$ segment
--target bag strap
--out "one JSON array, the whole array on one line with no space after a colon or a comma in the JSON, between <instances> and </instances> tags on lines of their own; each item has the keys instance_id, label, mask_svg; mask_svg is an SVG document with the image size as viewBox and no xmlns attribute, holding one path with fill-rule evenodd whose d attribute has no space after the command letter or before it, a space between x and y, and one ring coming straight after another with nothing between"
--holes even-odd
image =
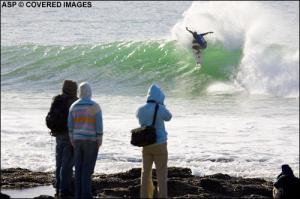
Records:
<instances>
[{"instance_id":1,"label":"bag strap","mask_svg":"<svg viewBox=\"0 0 300 199\"><path fill-rule=\"evenodd\" d=\"M147 100L147 103L155 103L156 105L155 106L155 110L152 123L151 126L154 126L155 124L157 113L158 107L159 109L159 104L154 100Z\"/></svg>"},{"instance_id":2,"label":"bag strap","mask_svg":"<svg viewBox=\"0 0 300 199\"><path fill-rule=\"evenodd\" d=\"M151 126L154 126L155 124L157 113L157 111L159 107L158 103L156 103L155 108L154 116L153 117L153 121Z\"/></svg>"}]
</instances>

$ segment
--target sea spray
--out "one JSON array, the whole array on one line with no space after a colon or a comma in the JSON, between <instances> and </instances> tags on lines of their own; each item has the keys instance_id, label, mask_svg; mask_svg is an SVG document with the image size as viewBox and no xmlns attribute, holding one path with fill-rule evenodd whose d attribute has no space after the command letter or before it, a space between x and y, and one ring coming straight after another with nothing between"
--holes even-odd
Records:
<instances>
[{"instance_id":1,"label":"sea spray","mask_svg":"<svg viewBox=\"0 0 300 199\"><path fill-rule=\"evenodd\" d=\"M277 96L299 97L299 45L299 20L295 20L295 16L299 15L299 2L294 2L292 4L280 3L277 7L270 4L259 2L193 2L190 8L184 12L183 17L172 29L172 33L174 37L179 43L188 48L193 37L184 28L189 27L193 30L200 32L214 31L213 35L207 37L208 45L212 45L218 41L228 50L241 49L243 55L240 62L236 67L238 70L233 80L250 93L255 94L269 94ZM287 13L283 12L277 8L287 6L290 8Z\"/></svg>"}]
</instances>

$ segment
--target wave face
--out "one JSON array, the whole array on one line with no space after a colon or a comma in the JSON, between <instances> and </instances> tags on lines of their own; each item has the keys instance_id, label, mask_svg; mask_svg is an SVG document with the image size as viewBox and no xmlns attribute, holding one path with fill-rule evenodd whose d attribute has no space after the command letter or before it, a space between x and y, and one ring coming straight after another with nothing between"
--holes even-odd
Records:
<instances>
[{"instance_id":1,"label":"wave face","mask_svg":"<svg viewBox=\"0 0 300 199\"><path fill-rule=\"evenodd\" d=\"M237 66L240 61L241 55L241 50L229 51L223 48L223 46L217 43L208 47L205 53L205 61L201 69L195 68L195 62L192 52L180 46L174 41L129 42L125 41L104 44L90 45L58 46L45 46L27 45L2 47L2 69L1 73L2 79L1 83L3 88L16 88L14 89L23 88L24 83L28 88L52 89L51 85L59 84L63 79L70 78L80 81L88 81L103 91L111 92L116 91L121 92L125 90L137 93L140 88L143 95L145 87L153 82L161 84L172 92L181 94L184 92L194 95L204 92L206 87L213 81L230 81L237 73Z\"/></svg>"},{"instance_id":2,"label":"wave face","mask_svg":"<svg viewBox=\"0 0 300 199\"><path fill-rule=\"evenodd\" d=\"M277 96L294 96L299 97L299 2L274 2L271 4L268 2L194 2L190 8L183 13L183 19L174 26L172 30L173 36L184 46L190 46L191 35L185 29L186 26L199 32L214 31L214 35L206 36L210 43L221 42L227 50L242 49L242 56L239 65L237 75L235 80L250 93L269 94Z\"/></svg>"}]
</instances>

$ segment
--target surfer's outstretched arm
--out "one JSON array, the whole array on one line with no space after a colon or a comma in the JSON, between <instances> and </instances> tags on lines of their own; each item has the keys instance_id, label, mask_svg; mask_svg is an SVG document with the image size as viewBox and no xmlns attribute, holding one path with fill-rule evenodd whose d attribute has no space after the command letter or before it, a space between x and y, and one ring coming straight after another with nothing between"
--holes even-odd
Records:
<instances>
[{"instance_id":1,"label":"surfer's outstretched arm","mask_svg":"<svg viewBox=\"0 0 300 199\"><path fill-rule=\"evenodd\" d=\"M210 32L202 33L201 35L203 36L210 33L214 33L211 31Z\"/></svg>"},{"instance_id":2,"label":"surfer's outstretched arm","mask_svg":"<svg viewBox=\"0 0 300 199\"><path fill-rule=\"evenodd\" d=\"M190 30L186 27L186 30L192 34L194 39L195 39L196 41L198 36L196 31L194 32Z\"/></svg>"},{"instance_id":3,"label":"surfer's outstretched arm","mask_svg":"<svg viewBox=\"0 0 300 199\"><path fill-rule=\"evenodd\" d=\"M186 30L192 34L194 33L186 27Z\"/></svg>"}]
</instances>

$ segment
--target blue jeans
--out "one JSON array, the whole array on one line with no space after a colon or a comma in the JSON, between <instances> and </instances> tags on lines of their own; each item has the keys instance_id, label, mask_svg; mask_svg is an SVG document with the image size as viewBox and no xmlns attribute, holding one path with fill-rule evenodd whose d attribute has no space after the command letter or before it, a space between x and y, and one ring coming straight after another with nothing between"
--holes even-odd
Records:
<instances>
[{"instance_id":1,"label":"blue jeans","mask_svg":"<svg viewBox=\"0 0 300 199\"><path fill-rule=\"evenodd\" d=\"M97 143L94 141L79 141L79 140L74 142L75 148L74 146L75 166L75 198L77 199L81 198L83 199L87 199L92 198L91 181L91 177L94 171L94 169L97 157L98 151Z\"/></svg>"},{"instance_id":2,"label":"blue jeans","mask_svg":"<svg viewBox=\"0 0 300 199\"><path fill-rule=\"evenodd\" d=\"M72 169L74 161L73 160L73 148L70 142L68 135L60 135L56 137L56 192L69 193L71 193L72 187L71 188L72 176L73 172Z\"/></svg>"}]
</instances>

